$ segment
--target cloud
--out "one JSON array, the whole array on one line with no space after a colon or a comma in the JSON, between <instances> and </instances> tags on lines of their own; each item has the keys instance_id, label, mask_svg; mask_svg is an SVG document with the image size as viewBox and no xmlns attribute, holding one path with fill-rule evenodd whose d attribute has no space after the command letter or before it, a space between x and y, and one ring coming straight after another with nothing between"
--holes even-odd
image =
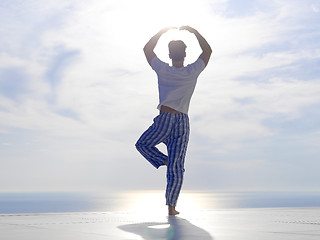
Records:
<instances>
[{"instance_id":1,"label":"cloud","mask_svg":"<svg viewBox=\"0 0 320 240\"><path fill-rule=\"evenodd\" d=\"M204 73L205 77L200 78L196 93L192 103L192 112L195 116L195 127L197 132L217 142L228 142L233 141L240 142L246 139L266 137L275 135L278 131L265 124L265 120L272 118L287 119L293 119L301 117L301 111L305 107L319 102L319 79L315 72L309 74L308 81L304 81L307 76L302 74L306 68L297 70L299 65L304 64L310 67L310 62L317 62L319 58L319 45L314 48L309 48L297 43L284 45L291 41L293 31L297 31L286 22L293 16L289 11L294 5L278 4L277 8L273 7L270 11L257 11L245 17L236 15L231 18L221 17L219 22L223 30L222 34L216 34L213 60L209 66L208 73ZM304 18L301 13L306 12L305 8L301 8L293 21L298 23L299 19ZM299 23L298 33L306 27ZM300 42L304 41L300 35ZM241 98L247 101L241 102ZM287 35L288 31L292 34Z\"/></svg>"},{"instance_id":2,"label":"cloud","mask_svg":"<svg viewBox=\"0 0 320 240\"><path fill-rule=\"evenodd\" d=\"M320 52L316 6L313 2L287 1L246 1L240 9L234 1L163 1L155 3L148 1L91 1L89 5L83 1L41 1L31 0L26 1L2 1L0 8L1 21L0 58L0 126L1 142L13 144L9 146L0 145L6 160L4 171L11 173L21 162L28 171L22 176L30 180L20 179L11 186L44 187L40 180L50 173L47 185L56 188L63 188L62 183L54 183L55 175L66 181L71 174L69 188L75 188L79 181L88 187L95 185L106 187L111 178L119 178L124 189L128 183L117 175L118 170L125 171L132 187L135 182L142 183L134 177L142 171L157 182L160 178L151 173L134 148L135 141L149 125L156 114L157 98L156 74L149 68L142 51L143 46L162 26L188 24L195 27L203 34L213 47L213 57L206 70L201 74L190 108L192 130L189 154L197 163L215 161L207 169L223 168L231 173L241 165L243 171L262 172L262 166L270 161L283 170L284 160L279 160L289 146L296 147L308 138L318 143L319 137L311 132L320 132L317 127L320 81L317 68ZM199 56L200 49L194 35L173 31L160 39L156 52L162 59L167 60L167 40L182 37L188 44L186 63L191 62ZM313 160L319 153L310 140L304 148L295 150L298 156L308 155ZM31 180L32 166L40 166L43 170ZM311 129L297 131L295 126L299 123L307 127L307 121ZM81 180L83 175L96 177L87 181ZM16 154L12 146L22 152ZM6 174L2 182L11 177ZM274 146L280 147L272 154ZM201 170L199 166L194 166L197 172ZM137 166L137 172L129 171ZM300 157L291 161L300 162ZM181 11L174 11L178 5ZM218 175L222 182L225 177Z\"/></svg>"}]
</instances>

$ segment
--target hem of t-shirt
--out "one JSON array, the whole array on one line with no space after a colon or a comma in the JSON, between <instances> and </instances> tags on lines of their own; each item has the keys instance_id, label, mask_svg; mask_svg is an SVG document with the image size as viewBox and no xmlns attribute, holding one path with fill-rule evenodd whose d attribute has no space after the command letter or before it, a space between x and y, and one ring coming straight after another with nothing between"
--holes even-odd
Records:
<instances>
[{"instance_id":1,"label":"hem of t-shirt","mask_svg":"<svg viewBox=\"0 0 320 240\"><path fill-rule=\"evenodd\" d=\"M168 104L166 105L165 106L168 107L169 107L175 110L184 114L188 115L188 112L186 112L182 110L176 109L175 107L171 106ZM159 104L157 107L157 108L160 112L161 109L161 106L163 106L165 105L163 104Z\"/></svg>"}]
</instances>

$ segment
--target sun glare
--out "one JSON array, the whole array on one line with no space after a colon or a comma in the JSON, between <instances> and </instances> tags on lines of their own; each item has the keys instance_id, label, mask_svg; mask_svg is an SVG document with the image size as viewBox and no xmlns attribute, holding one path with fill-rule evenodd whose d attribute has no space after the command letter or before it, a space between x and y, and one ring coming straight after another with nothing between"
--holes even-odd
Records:
<instances>
[{"instance_id":1,"label":"sun glare","mask_svg":"<svg viewBox=\"0 0 320 240\"><path fill-rule=\"evenodd\" d=\"M165 204L165 195L164 191L132 191L119 194L119 199L123 199L121 209L126 211L139 212L139 214L157 215L161 216L162 215L167 214L167 207ZM190 192L181 192L178 202L177 209L178 210L185 215L186 214L190 214L211 208L214 208L215 204L214 199L208 197L208 194L204 193Z\"/></svg>"},{"instance_id":2,"label":"sun glare","mask_svg":"<svg viewBox=\"0 0 320 240\"><path fill-rule=\"evenodd\" d=\"M164 26L178 26L188 24L192 22L198 21L202 16L205 11L204 1L178 0L173 1L171 0L154 1L144 0L140 0L136 1L126 1L123 7L129 11L134 18L131 20L138 22L143 22L144 26L147 25L155 27Z\"/></svg>"},{"instance_id":3,"label":"sun glare","mask_svg":"<svg viewBox=\"0 0 320 240\"><path fill-rule=\"evenodd\" d=\"M120 199L124 199L126 200L122 202L122 204L121 208L130 211L142 213L150 213L159 214L159 212L163 212L167 210L164 204L161 205L165 200L163 192L159 191L130 191L128 192L124 192L119 194Z\"/></svg>"},{"instance_id":4,"label":"sun glare","mask_svg":"<svg viewBox=\"0 0 320 240\"><path fill-rule=\"evenodd\" d=\"M187 0L183 1L178 0L174 1L169 0L157 1L140 0L136 1L119 1L117 10L114 10L108 14L115 16L108 19L112 21L114 17L120 20L116 25L118 35L117 39L124 40L128 38L128 34L134 36L130 39L131 45L135 40L137 44L143 44L158 31L163 28L168 26L177 27L188 25L196 28L203 25L205 21L204 19L207 12L203 1L191 1ZM195 37L191 34L185 31L175 31L173 30L163 35L158 44L159 56L164 60L168 59L167 47L166 45L161 48L161 42L175 39L180 39L187 42L187 54L186 63L194 61L199 55L199 49ZM118 18L119 15L126 16L122 18ZM164 53L161 57L160 55Z\"/></svg>"}]
</instances>

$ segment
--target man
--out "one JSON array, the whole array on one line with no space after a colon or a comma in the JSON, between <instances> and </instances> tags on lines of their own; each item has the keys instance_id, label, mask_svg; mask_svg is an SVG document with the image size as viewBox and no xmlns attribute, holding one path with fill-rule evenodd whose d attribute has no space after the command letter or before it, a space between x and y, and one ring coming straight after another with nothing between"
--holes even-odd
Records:
<instances>
[{"instance_id":1,"label":"man","mask_svg":"<svg viewBox=\"0 0 320 240\"><path fill-rule=\"evenodd\" d=\"M159 96L160 102L158 106L160 113L154 120L154 122L142 135L136 143L136 148L156 169L163 165L167 165L166 205L168 205L168 211L169 215L175 215L180 213L175 208L182 184L184 171L184 162L189 136L189 123L188 112L190 100L194 90L199 75L204 69L208 63L212 52L211 47L200 33L192 27L186 26L182 26L179 30L186 30L195 35L203 52L193 64L184 67L184 60L186 56L186 46L182 40L169 42L169 56L172 61L172 66L161 61L154 52L154 50L160 37L166 32L173 28L165 28L161 30L148 41L144 48L144 52L148 62L152 68L157 74L158 78ZM159 143L163 143L167 146L168 156L161 152L156 147Z\"/></svg>"}]
</instances>

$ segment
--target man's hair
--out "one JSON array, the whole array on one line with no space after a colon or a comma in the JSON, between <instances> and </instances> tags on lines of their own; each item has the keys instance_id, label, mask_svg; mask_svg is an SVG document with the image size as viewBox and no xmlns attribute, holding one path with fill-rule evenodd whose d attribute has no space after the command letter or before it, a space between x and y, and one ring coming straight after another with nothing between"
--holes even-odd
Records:
<instances>
[{"instance_id":1,"label":"man's hair","mask_svg":"<svg viewBox=\"0 0 320 240\"><path fill-rule=\"evenodd\" d=\"M171 57L173 61L182 61L185 56L185 51L187 46L185 44L182 40L173 40L169 42L169 45L168 43L170 57Z\"/></svg>"}]
</instances>

